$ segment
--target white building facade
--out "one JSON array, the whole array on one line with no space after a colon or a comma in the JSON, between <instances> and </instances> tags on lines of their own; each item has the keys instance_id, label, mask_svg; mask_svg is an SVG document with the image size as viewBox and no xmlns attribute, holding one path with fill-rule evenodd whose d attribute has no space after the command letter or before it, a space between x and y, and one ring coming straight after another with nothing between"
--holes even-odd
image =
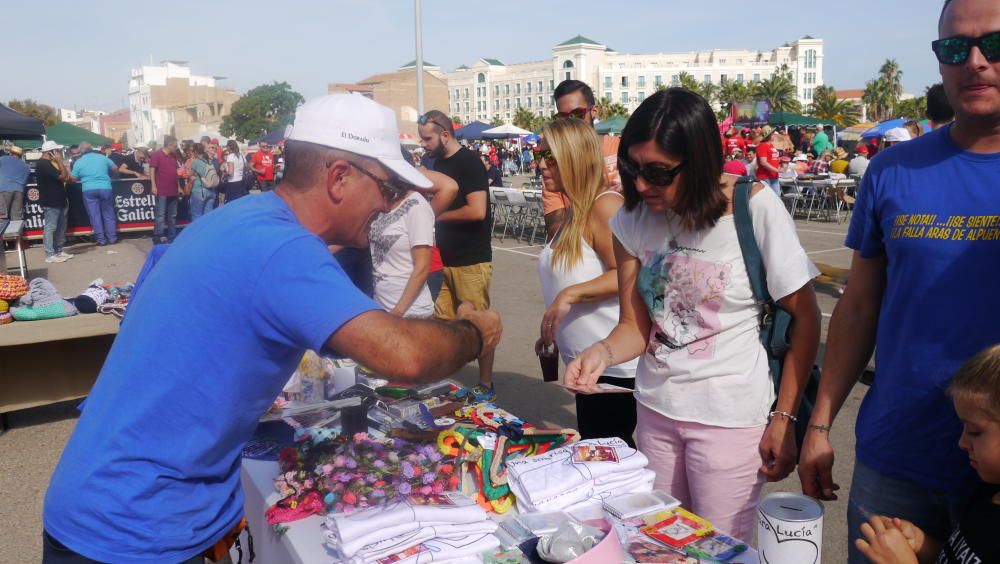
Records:
<instances>
[{"instance_id":1,"label":"white building facade","mask_svg":"<svg viewBox=\"0 0 1000 564\"><path fill-rule=\"evenodd\" d=\"M488 122L496 117L509 123L520 107L545 117L555 113L553 94L556 85L566 79L580 80L590 85L598 99L606 98L623 105L631 112L661 85L678 85L680 73L686 72L700 82L718 85L728 82L751 83L771 78L785 65L796 87L799 101L805 106L811 103L815 88L823 84L823 40L807 36L769 51L725 50L664 54L631 54L621 53L581 35L554 46L550 60L507 65L496 59L481 58L470 66L463 66L444 75L449 87L449 106L446 113L466 123L477 120Z\"/></svg>"},{"instance_id":2,"label":"white building facade","mask_svg":"<svg viewBox=\"0 0 1000 564\"><path fill-rule=\"evenodd\" d=\"M153 142L161 144L165 135L176 135L176 124L181 121L175 113L183 110L207 97L199 92L210 91L209 98L214 98L217 77L194 75L185 61L171 61L167 60L158 65L146 65L130 70L129 89L129 102L132 124L129 134L130 144L134 146L148 145ZM196 120L205 117L199 112L190 118Z\"/></svg>"}]
</instances>

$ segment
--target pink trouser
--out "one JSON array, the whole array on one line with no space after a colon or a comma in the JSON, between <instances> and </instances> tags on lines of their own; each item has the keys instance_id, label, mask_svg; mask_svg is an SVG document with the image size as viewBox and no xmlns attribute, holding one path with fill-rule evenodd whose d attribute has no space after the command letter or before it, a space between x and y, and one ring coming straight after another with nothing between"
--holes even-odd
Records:
<instances>
[{"instance_id":1,"label":"pink trouser","mask_svg":"<svg viewBox=\"0 0 1000 564\"><path fill-rule=\"evenodd\" d=\"M755 521L755 511L766 477L758 471L762 463L758 448L765 427L741 428L726 428L670 419L638 403L637 408L637 448L649 458L649 468L656 472L655 487L672 495L680 501L683 507L713 523L716 529L746 542L752 541Z\"/></svg>"}]
</instances>

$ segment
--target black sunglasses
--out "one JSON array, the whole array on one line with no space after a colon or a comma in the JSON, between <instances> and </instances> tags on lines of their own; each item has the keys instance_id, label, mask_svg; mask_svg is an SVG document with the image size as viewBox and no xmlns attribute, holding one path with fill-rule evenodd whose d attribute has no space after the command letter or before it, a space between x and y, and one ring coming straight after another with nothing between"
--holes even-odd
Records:
<instances>
[{"instance_id":1,"label":"black sunglasses","mask_svg":"<svg viewBox=\"0 0 1000 564\"><path fill-rule=\"evenodd\" d=\"M425 113L418 118L418 125L426 125L429 123L433 124L440 128L443 131L449 131L449 128L445 126L436 120L427 116Z\"/></svg>"},{"instance_id":2,"label":"black sunglasses","mask_svg":"<svg viewBox=\"0 0 1000 564\"><path fill-rule=\"evenodd\" d=\"M961 36L939 39L931 42L931 46L940 64L953 65L963 64L968 60L972 47L979 47L985 58L992 63L1000 61L1000 31L996 31L973 38Z\"/></svg>"},{"instance_id":3,"label":"black sunglasses","mask_svg":"<svg viewBox=\"0 0 1000 564\"><path fill-rule=\"evenodd\" d=\"M640 176L648 183L654 186L661 187L670 186L685 164L683 161L672 169L661 165L652 165L640 168L630 160L619 158L618 163L619 171L630 177L634 180Z\"/></svg>"},{"instance_id":4,"label":"black sunglasses","mask_svg":"<svg viewBox=\"0 0 1000 564\"><path fill-rule=\"evenodd\" d=\"M348 163L357 170L367 176L375 182L383 196L389 204L393 204L406 196L408 189L394 184L390 181L381 179L362 167L352 162L348 161Z\"/></svg>"}]
</instances>

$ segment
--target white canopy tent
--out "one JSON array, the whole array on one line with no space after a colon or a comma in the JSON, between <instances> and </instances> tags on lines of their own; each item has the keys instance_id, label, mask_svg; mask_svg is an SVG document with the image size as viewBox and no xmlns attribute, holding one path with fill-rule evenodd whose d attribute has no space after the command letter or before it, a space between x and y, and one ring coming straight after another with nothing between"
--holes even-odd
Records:
<instances>
[{"instance_id":1,"label":"white canopy tent","mask_svg":"<svg viewBox=\"0 0 1000 564\"><path fill-rule=\"evenodd\" d=\"M521 137L523 136L530 135L532 132L523 129L512 124L505 124L500 126L485 130L481 133L486 138L491 138L495 139L506 138L517 138L518 150L520 154L522 150ZM521 164L522 168L522 172L524 172L524 164L522 160Z\"/></svg>"}]
</instances>

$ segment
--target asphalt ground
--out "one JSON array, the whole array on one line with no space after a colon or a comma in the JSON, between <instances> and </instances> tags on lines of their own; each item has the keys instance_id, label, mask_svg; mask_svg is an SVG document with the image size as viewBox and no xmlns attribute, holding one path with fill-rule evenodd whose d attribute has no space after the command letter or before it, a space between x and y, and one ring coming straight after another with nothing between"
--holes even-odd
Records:
<instances>
[{"instance_id":1,"label":"asphalt ground","mask_svg":"<svg viewBox=\"0 0 1000 564\"><path fill-rule=\"evenodd\" d=\"M494 240L493 307L502 314L506 331L496 354L495 373L499 405L538 425L576 427L574 397L558 386L543 382L534 347L544 306L537 274L537 256L542 247L512 238L509 233L505 241ZM15 564L40 561L43 499L50 475L76 422L75 401L11 413L8 418L11 429L0 435L0 562ZM126 235L116 246L98 247L90 243L76 243L66 249L79 256L63 264L44 264L40 245L28 249L29 277L48 277L65 296L77 295L92 280L101 276L106 281L134 281L151 245L149 237ZM841 487L839 500L825 503L823 561L846 562L846 503L854 461L854 422L866 387L858 385L847 400L830 434L838 457L833 475ZM814 284L823 316L820 358L824 351L828 323L837 299L837 289L850 263L851 251L842 247L848 222L796 220L801 244L824 273ZM801 490L795 473L784 481L767 485L765 492ZM474 384L478 374L475 365L469 365L455 377L467 385Z\"/></svg>"}]
</instances>

